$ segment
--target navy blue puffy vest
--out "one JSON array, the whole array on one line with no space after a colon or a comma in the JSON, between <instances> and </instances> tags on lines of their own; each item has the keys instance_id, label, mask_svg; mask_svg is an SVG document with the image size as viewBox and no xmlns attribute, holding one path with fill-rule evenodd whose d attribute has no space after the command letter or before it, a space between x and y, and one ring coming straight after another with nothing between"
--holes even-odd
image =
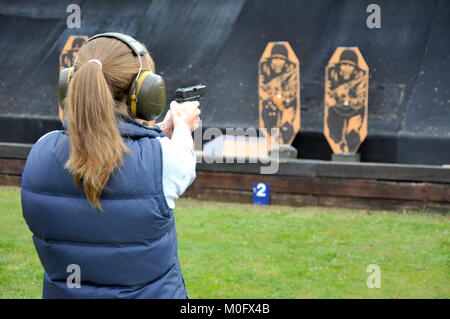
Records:
<instances>
[{"instance_id":1,"label":"navy blue puffy vest","mask_svg":"<svg viewBox=\"0 0 450 319\"><path fill-rule=\"evenodd\" d=\"M33 240L44 270L43 298L187 298L186 290L177 255L177 238L173 211L167 206L162 187L162 159L160 142L154 137L162 135L159 131L150 129L120 115L119 128L124 139L132 154L124 156L124 164L113 172L101 196L102 212L92 207L87 200L83 191L74 185L72 176L64 166L69 154L69 139L64 130L51 133L34 145L27 159L21 182L21 189L23 215L33 235ZM81 288L68 288L67 279L74 269L66 269L72 264L79 265L81 272Z\"/></svg>"}]
</instances>

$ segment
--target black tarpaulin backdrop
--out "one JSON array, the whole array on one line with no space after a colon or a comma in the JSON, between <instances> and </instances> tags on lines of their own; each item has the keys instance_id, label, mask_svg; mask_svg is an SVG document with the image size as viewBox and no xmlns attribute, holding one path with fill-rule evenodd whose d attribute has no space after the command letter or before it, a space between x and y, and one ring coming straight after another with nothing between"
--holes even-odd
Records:
<instances>
[{"instance_id":1,"label":"black tarpaulin backdrop","mask_svg":"<svg viewBox=\"0 0 450 319\"><path fill-rule=\"evenodd\" d=\"M207 84L207 99L202 101L203 126L230 127L258 126L257 63L268 41L289 41L301 63L301 89L302 129L293 144L299 148L300 157L329 159L330 151L322 134L324 68L337 46L358 46L370 68L369 109L369 124L368 137L361 149L363 161L375 161L440 164L450 162L450 9L450 2L445 0L377 0L381 8L381 29L369 29L366 25L366 8L372 1L331 0L303 1L298 0L270 1L221 0L79 1L81 9L81 29L66 28L66 7L75 1L26 1L14 2L1 0L0 6L0 141L33 142L45 131L57 126L56 118L57 110L55 86L58 74L58 56L70 34L92 35L100 32L115 31L132 34L148 46L157 64L157 72L165 77L170 98L175 88L201 82Z\"/></svg>"}]
</instances>

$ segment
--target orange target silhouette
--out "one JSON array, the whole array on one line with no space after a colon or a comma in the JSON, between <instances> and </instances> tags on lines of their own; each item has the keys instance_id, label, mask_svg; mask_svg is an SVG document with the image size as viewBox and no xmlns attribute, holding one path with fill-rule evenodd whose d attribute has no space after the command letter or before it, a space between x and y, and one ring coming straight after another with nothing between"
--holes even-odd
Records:
<instances>
[{"instance_id":1,"label":"orange target silhouette","mask_svg":"<svg viewBox=\"0 0 450 319\"><path fill-rule=\"evenodd\" d=\"M330 59L325 71L324 123L324 133L326 138L334 153L339 154L347 153L352 154L356 153L361 144L367 135L368 119L368 97L369 69L360 51L357 47L338 47Z\"/></svg>"},{"instance_id":2,"label":"orange target silhouette","mask_svg":"<svg viewBox=\"0 0 450 319\"><path fill-rule=\"evenodd\" d=\"M296 135L300 129L300 74L299 61L288 42L269 42L266 47L261 57L258 65L259 95L259 124L260 128L266 128L268 132L264 132L270 140L275 138L282 144L291 144ZM271 135L270 128L278 128L280 133L275 136Z\"/></svg>"},{"instance_id":3,"label":"orange target silhouette","mask_svg":"<svg viewBox=\"0 0 450 319\"><path fill-rule=\"evenodd\" d=\"M84 43L89 37L86 35L70 35L59 57L60 70L65 68L72 67L73 63L74 62L79 50Z\"/></svg>"}]
</instances>

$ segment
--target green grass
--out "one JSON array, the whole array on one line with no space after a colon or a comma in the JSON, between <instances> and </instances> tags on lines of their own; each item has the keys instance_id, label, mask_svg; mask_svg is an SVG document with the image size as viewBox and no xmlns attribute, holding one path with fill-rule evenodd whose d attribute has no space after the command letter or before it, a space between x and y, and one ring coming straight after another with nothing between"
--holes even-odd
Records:
<instances>
[{"instance_id":1,"label":"green grass","mask_svg":"<svg viewBox=\"0 0 450 319\"><path fill-rule=\"evenodd\" d=\"M314 207L296 208L279 206L255 207L250 205L206 202L185 199L178 202L176 217L181 265L190 298L450 298L450 267L449 217L425 212L402 212L365 211L337 208L320 208ZM31 240L31 235L22 217L20 205L20 192L16 189L0 188L0 298L40 298L42 286L42 269ZM369 264L378 264L381 269L381 288L369 289L366 284L368 274L366 270Z\"/></svg>"}]
</instances>

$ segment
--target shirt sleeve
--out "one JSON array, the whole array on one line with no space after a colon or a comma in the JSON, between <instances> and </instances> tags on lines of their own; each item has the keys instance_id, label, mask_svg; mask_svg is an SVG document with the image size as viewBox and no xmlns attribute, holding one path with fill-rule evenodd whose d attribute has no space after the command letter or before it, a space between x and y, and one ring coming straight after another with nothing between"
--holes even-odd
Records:
<instances>
[{"instance_id":1,"label":"shirt sleeve","mask_svg":"<svg viewBox=\"0 0 450 319\"><path fill-rule=\"evenodd\" d=\"M157 137L161 144L162 154L163 180L163 189L166 201L168 205L171 209L175 208L175 200L184 193L187 188L192 184L196 176L196 156L192 148L188 145L175 142L166 137Z\"/></svg>"}]
</instances>

